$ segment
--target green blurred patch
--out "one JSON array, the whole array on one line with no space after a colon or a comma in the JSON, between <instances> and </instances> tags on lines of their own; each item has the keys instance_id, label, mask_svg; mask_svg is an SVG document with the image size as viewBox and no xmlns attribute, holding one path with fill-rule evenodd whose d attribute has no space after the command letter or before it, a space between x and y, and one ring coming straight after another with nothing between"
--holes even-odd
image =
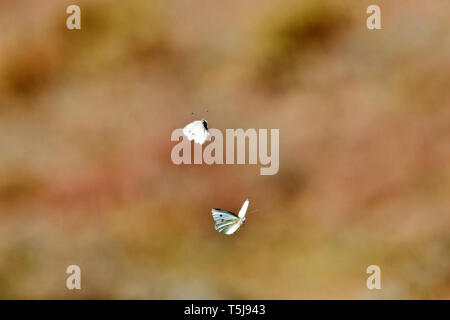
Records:
<instances>
[{"instance_id":1,"label":"green blurred patch","mask_svg":"<svg viewBox=\"0 0 450 320\"><path fill-rule=\"evenodd\" d=\"M325 48L350 21L350 13L339 2L327 0L310 0L308 1L295 1L272 13L265 19L261 29L261 33L256 60L256 75L258 80L275 88L287 84L293 77L292 68L296 66L297 62L305 53Z\"/></svg>"}]
</instances>

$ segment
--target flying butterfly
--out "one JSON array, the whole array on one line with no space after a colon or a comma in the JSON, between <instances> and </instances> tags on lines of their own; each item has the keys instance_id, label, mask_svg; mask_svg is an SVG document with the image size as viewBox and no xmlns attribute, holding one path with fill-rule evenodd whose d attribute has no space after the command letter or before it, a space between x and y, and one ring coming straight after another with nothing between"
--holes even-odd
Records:
<instances>
[{"instance_id":1,"label":"flying butterfly","mask_svg":"<svg viewBox=\"0 0 450 320\"><path fill-rule=\"evenodd\" d=\"M201 120L197 120L190 123L186 126L183 129L183 134L187 137L189 141L194 140L195 143L203 144L206 140L210 133L208 129L208 125L207 120L203 119Z\"/></svg>"},{"instance_id":2,"label":"flying butterfly","mask_svg":"<svg viewBox=\"0 0 450 320\"><path fill-rule=\"evenodd\" d=\"M212 215L215 222L215 228L218 232L230 235L236 232L245 221L245 217L249 204L249 199L246 199L244 203L237 216L233 213L225 210L213 208L212 211Z\"/></svg>"}]
</instances>

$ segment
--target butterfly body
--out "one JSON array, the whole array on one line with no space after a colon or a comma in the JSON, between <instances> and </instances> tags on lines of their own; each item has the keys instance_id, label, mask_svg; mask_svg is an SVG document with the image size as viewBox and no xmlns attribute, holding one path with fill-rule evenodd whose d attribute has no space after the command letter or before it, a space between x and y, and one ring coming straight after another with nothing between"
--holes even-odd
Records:
<instances>
[{"instance_id":1,"label":"butterfly body","mask_svg":"<svg viewBox=\"0 0 450 320\"><path fill-rule=\"evenodd\" d=\"M204 119L200 120L197 120L190 123L183 128L183 134L187 137L189 141L194 140L195 143L203 144L206 140L210 134L208 127L207 121Z\"/></svg>"},{"instance_id":2,"label":"butterfly body","mask_svg":"<svg viewBox=\"0 0 450 320\"><path fill-rule=\"evenodd\" d=\"M229 211L224 210L216 208L212 209L212 214L213 218L216 223L215 228L218 232L230 235L236 232L245 221L245 216L249 203L249 199L246 199L238 215L235 214Z\"/></svg>"}]
</instances>

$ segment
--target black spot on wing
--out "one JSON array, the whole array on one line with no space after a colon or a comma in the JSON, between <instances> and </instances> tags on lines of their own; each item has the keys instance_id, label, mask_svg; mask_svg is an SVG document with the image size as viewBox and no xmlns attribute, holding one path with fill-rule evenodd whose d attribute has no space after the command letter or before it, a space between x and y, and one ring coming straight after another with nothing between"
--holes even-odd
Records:
<instances>
[{"instance_id":1,"label":"black spot on wing","mask_svg":"<svg viewBox=\"0 0 450 320\"><path fill-rule=\"evenodd\" d=\"M214 210L217 212L213 212L213 213L221 215L223 214L226 215L231 215L235 217L239 217L234 213L226 210L215 208L211 209L214 211Z\"/></svg>"}]
</instances>

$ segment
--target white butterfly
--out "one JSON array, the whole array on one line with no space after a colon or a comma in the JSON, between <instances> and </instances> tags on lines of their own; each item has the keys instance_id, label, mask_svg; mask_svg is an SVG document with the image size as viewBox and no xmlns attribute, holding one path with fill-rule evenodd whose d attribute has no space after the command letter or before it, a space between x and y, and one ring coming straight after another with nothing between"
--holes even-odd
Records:
<instances>
[{"instance_id":1,"label":"white butterfly","mask_svg":"<svg viewBox=\"0 0 450 320\"><path fill-rule=\"evenodd\" d=\"M190 140L188 141L194 140L194 142L201 144L203 144L206 140L210 133L207 126L207 121L204 119L200 120L197 120L192 122L186 126L185 126L183 130L183 134Z\"/></svg>"},{"instance_id":2,"label":"white butterfly","mask_svg":"<svg viewBox=\"0 0 450 320\"><path fill-rule=\"evenodd\" d=\"M225 234L230 235L237 231L241 225L245 222L245 217L248 207L249 203L249 199L246 199L242 207L239 212L238 216L231 212L225 210L219 209L212 209L212 214L213 218L216 223L215 228L217 231Z\"/></svg>"}]
</instances>

